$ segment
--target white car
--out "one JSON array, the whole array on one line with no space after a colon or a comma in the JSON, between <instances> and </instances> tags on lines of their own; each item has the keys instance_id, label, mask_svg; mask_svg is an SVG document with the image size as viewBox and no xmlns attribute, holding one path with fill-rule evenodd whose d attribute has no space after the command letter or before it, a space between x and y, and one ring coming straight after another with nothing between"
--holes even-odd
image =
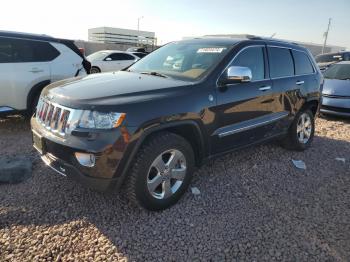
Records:
<instances>
[{"instance_id":1,"label":"white car","mask_svg":"<svg viewBox=\"0 0 350 262\"><path fill-rule=\"evenodd\" d=\"M90 64L71 40L58 39L43 35L38 35L4 31L0 31L0 115L22 112L31 113L35 108L40 94L43 88L49 84L56 81L77 76L86 75L90 70Z\"/></svg>"},{"instance_id":2,"label":"white car","mask_svg":"<svg viewBox=\"0 0 350 262\"><path fill-rule=\"evenodd\" d=\"M86 57L91 63L91 73L109 72L114 71L118 71L123 69L129 66L134 63L140 59L140 57L130 52L126 52L114 50L101 50Z\"/></svg>"}]
</instances>

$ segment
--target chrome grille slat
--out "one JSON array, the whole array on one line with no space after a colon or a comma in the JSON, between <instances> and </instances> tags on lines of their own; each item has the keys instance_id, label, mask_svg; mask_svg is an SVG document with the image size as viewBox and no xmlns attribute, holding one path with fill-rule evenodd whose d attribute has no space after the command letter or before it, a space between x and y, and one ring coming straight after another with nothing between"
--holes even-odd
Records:
<instances>
[{"instance_id":1,"label":"chrome grille slat","mask_svg":"<svg viewBox=\"0 0 350 262\"><path fill-rule=\"evenodd\" d=\"M51 102L46 100L47 99L40 98L38 104L36 114L36 118L39 123L51 132L56 134L60 136L65 136L69 127L69 121L71 121L70 116L74 117L74 120L80 116L81 110L76 110L67 108Z\"/></svg>"}]
</instances>

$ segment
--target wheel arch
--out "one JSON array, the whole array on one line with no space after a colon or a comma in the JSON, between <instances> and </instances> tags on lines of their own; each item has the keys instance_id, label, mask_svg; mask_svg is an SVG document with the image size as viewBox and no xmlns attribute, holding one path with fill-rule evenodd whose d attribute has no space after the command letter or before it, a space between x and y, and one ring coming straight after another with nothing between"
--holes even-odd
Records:
<instances>
[{"instance_id":1,"label":"wheel arch","mask_svg":"<svg viewBox=\"0 0 350 262\"><path fill-rule=\"evenodd\" d=\"M320 103L319 100L313 99L314 100L309 100L304 103L300 110L305 110L303 109L309 108L312 112L315 117L317 115L319 111L319 107Z\"/></svg>"},{"instance_id":2,"label":"wheel arch","mask_svg":"<svg viewBox=\"0 0 350 262\"><path fill-rule=\"evenodd\" d=\"M40 94L43 89L44 88L51 83L51 80L45 80L38 83L31 88L27 96L26 109L29 110L32 103L37 95Z\"/></svg>"},{"instance_id":3,"label":"wheel arch","mask_svg":"<svg viewBox=\"0 0 350 262\"><path fill-rule=\"evenodd\" d=\"M188 141L194 151L195 157L195 163L198 168L201 165L207 154L208 150L205 142L203 137L203 133L198 123L192 120L185 120L181 121L159 125L154 127L144 128L139 129L135 134L137 138L137 142L127 156L126 163L116 169L120 172L120 179L117 185L117 189L121 186L125 180L128 172L137 153L141 147L148 139L157 134L163 132L168 132L176 134L182 137Z\"/></svg>"}]
</instances>

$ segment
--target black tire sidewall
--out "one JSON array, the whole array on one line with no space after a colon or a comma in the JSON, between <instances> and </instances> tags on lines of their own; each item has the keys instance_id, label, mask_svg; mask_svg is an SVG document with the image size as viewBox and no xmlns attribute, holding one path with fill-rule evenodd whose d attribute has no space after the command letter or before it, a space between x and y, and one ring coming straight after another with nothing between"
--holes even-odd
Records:
<instances>
[{"instance_id":1,"label":"black tire sidewall","mask_svg":"<svg viewBox=\"0 0 350 262\"><path fill-rule=\"evenodd\" d=\"M142 159L140 159L138 168L137 173L137 179L134 187L136 198L140 205L149 210L161 210L171 206L171 205L175 204L186 191L192 179L194 168L194 156L192 148L186 140L176 135L171 135L168 139L164 140L163 143L156 146L152 142L153 146L147 145L151 148L145 148L145 154L142 155ZM164 199L157 199L152 196L147 187L147 178L149 169L154 160L163 152L171 149L175 149L180 151L184 154L186 161L186 165L187 169L185 178L181 186L176 193L168 198Z\"/></svg>"}]
</instances>

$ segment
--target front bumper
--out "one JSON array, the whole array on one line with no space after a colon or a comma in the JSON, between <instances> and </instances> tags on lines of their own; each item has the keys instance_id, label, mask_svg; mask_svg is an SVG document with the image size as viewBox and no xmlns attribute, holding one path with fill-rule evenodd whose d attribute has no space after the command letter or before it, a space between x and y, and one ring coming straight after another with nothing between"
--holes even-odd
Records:
<instances>
[{"instance_id":1,"label":"front bumper","mask_svg":"<svg viewBox=\"0 0 350 262\"><path fill-rule=\"evenodd\" d=\"M70 164L61 159L58 158L49 153L45 153L47 154L40 156L45 164L59 174L65 176L67 176L72 179L85 186L94 190L102 192L107 190L117 183L117 179L109 179L97 178L89 176L81 172L81 170L73 165Z\"/></svg>"},{"instance_id":2,"label":"front bumper","mask_svg":"<svg viewBox=\"0 0 350 262\"><path fill-rule=\"evenodd\" d=\"M122 179L123 164L127 158L125 152L128 148L129 143L125 133L129 132L127 128L123 126L123 134L120 127L116 130L100 131L91 131L86 134L70 135L65 138L56 136L44 127L33 117L31 123L33 133L34 141L39 137L42 144L40 149L38 150L41 155L42 160L51 168L61 175L66 176L92 189L99 191L106 191L112 188L116 185L121 185ZM94 167L85 167L79 163L75 156L75 152L94 154L96 160ZM33 146L37 149L39 147Z\"/></svg>"},{"instance_id":3,"label":"front bumper","mask_svg":"<svg viewBox=\"0 0 350 262\"><path fill-rule=\"evenodd\" d=\"M335 97L337 96L331 97L323 96L322 99L322 104L320 110L321 113L334 115L350 117L350 98Z\"/></svg>"}]
</instances>

